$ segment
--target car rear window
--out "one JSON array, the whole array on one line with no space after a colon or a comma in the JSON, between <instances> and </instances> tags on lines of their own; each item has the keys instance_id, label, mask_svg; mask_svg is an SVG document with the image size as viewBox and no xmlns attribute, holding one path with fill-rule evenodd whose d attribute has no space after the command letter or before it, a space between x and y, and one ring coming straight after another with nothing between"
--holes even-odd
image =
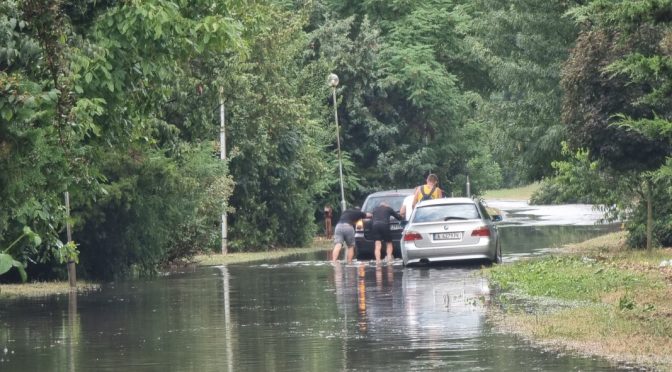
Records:
<instances>
[{"instance_id":1,"label":"car rear window","mask_svg":"<svg viewBox=\"0 0 672 372\"><path fill-rule=\"evenodd\" d=\"M445 204L441 205L435 205L419 207L416 210L412 222L433 222L455 220L460 220L479 219L480 217L477 208L475 204Z\"/></svg>"},{"instance_id":2,"label":"car rear window","mask_svg":"<svg viewBox=\"0 0 672 372\"><path fill-rule=\"evenodd\" d=\"M393 210L398 211L400 210L403 202L407 195L392 195L388 196L369 197L366 201L362 210L365 212L372 212L375 207L379 206L382 202L386 202Z\"/></svg>"}]
</instances>

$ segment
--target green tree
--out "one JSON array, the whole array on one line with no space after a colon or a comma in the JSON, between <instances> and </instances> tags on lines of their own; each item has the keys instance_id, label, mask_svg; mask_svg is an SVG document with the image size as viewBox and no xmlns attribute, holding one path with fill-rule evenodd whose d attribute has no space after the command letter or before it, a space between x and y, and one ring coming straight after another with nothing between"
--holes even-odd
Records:
<instances>
[{"instance_id":1,"label":"green tree","mask_svg":"<svg viewBox=\"0 0 672 372\"><path fill-rule=\"evenodd\" d=\"M571 143L576 147L585 147L615 174L634 173L641 197L646 223L646 246L651 247L653 243L653 229L654 201L661 192L655 188L661 179L653 176L664 167L671 150L669 137L659 136L666 133L672 113L670 109L670 47L670 0L607 1L595 0L573 10L572 15L583 27L571 56L564 68L562 84L566 94L563 104L564 112L563 119L574 135ZM641 230L639 223L631 224L630 232ZM666 210L666 203L660 206L661 211Z\"/></svg>"},{"instance_id":2,"label":"green tree","mask_svg":"<svg viewBox=\"0 0 672 372\"><path fill-rule=\"evenodd\" d=\"M178 118L171 109L189 99L188 92L196 91L193 86L183 86L202 77L197 60L209 57L204 50L218 54L234 52L240 43L238 23L228 17L232 3L222 3L214 7L204 2L185 3L168 1L126 2L34 1L3 1L0 25L6 44L0 78L3 94L0 98L0 136L2 180L1 237L17 237L24 225L29 225L43 237L43 248L37 251L26 245L18 258L40 262L65 256L74 251L58 240L64 224L63 190L71 190L73 204L73 220L84 259L82 270L94 276L111 276L135 266L148 271L171 255L183 229L203 231L223 209L231 187L225 168L212 154L215 148L202 138L203 130L191 123L214 118L212 110L186 112ZM205 210L207 218L193 218L210 197L220 198L218 208ZM202 234L195 244L208 240ZM210 94L211 102L217 102L216 94ZM199 158L198 168L194 169L194 159Z\"/></svg>"},{"instance_id":3,"label":"green tree","mask_svg":"<svg viewBox=\"0 0 672 372\"><path fill-rule=\"evenodd\" d=\"M541 2L534 0L478 0L464 3L463 9L471 18L467 39L471 46L468 52L468 58L478 61L486 78L474 76L474 88L484 96L478 117L489 129L490 135L486 137L492 153L504 171L504 183L509 186L534 181L553 174L551 162L561 158L561 143L567 136L561 117L562 91L560 85L560 74L562 63L568 58L568 50L574 43L578 29L570 18L564 16L565 12L577 2L556 0Z\"/></svg>"},{"instance_id":4,"label":"green tree","mask_svg":"<svg viewBox=\"0 0 672 372\"><path fill-rule=\"evenodd\" d=\"M0 4L0 41L3 46L0 51L0 159L0 245L6 246L19 236L24 236L27 228L36 232L41 237L39 246L28 244L29 240L18 240L18 245L13 245L12 256L24 266L30 261L58 266L65 250L72 246L61 243L59 234L64 225L63 193L71 184L95 181L95 177L85 171L87 148L76 143L85 134L81 128L97 111L86 109L96 105L91 100L75 100L70 91L72 81L68 73L66 59L69 49L64 41L67 29L58 1L7 1Z\"/></svg>"},{"instance_id":5,"label":"green tree","mask_svg":"<svg viewBox=\"0 0 672 372\"><path fill-rule=\"evenodd\" d=\"M222 71L225 75L222 81L225 91L231 153L231 173L237 183L230 204L236 211L231 216L231 247L233 251L273 249L277 247L302 245L311 241L316 231L315 211L322 208L316 202L333 177L332 168L326 168L330 157L324 153L326 133L333 134L333 121L325 122L315 119L312 109L315 97L305 94L301 82L301 61L303 49L307 42L304 30L307 14L301 8L297 13L271 4L260 3L247 10L256 17L246 21L244 38L250 43L245 55L228 58ZM324 76L319 82L324 84Z\"/></svg>"},{"instance_id":6,"label":"green tree","mask_svg":"<svg viewBox=\"0 0 672 372\"><path fill-rule=\"evenodd\" d=\"M468 119L474 116L478 96L469 90L469 78L477 68L464 58L466 45L464 40L468 19L455 7L455 2L446 0L419 3L370 1L364 2L340 2L326 1L322 3L329 10L326 18L313 17L311 38L305 70L322 73L321 82L330 71L340 75L338 111L344 138L343 149L351 155L363 187L354 199L360 199L366 192L383 188L410 187L420 184L429 171L440 174L444 187L462 190L470 159L481 157L480 135L473 134L484 127ZM471 175L478 179L482 173ZM483 185L490 181L477 183Z\"/></svg>"}]
</instances>

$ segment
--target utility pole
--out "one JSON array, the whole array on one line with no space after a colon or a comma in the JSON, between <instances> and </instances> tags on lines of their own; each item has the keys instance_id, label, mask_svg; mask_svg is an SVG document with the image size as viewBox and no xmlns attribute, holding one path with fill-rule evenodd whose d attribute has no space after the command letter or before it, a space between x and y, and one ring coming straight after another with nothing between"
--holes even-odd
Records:
<instances>
[{"instance_id":1,"label":"utility pole","mask_svg":"<svg viewBox=\"0 0 672 372\"><path fill-rule=\"evenodd\" d=\"M226 161L226 146L225 123L224 90L224 88L220 87L219 90L220 112L220 158L222 161ZM221 246L222 254L225 255L228 253L227 240L228 239L227 234L227 213L225 208L222 214L221 230L222 234L222 239Z\"/></svg>"}]
</instances>

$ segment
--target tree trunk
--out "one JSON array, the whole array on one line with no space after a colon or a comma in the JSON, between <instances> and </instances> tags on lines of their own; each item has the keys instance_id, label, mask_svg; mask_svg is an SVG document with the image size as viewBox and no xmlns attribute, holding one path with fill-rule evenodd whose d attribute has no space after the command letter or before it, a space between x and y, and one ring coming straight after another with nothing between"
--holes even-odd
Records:
<instances>
[{"instance_id":1,"label":"tree trunk","mask_svg":"<svg viewBox=\"0 0 672 372\"><path fill-rule=\"evenodd\" d=\"M652 206L653 202L652 199L653 197L652 184L650 180L647 180L647 215L646 230L647 228L646 235L646 246L647 250L652 250L653 228L653 217Z\"/></svg>"},{"instance_id":2,"label":"tree trunk","mask_svg":"<svg viewBox=\"0 0 672 372\"><path fill-rule=\"evenodd\" d=\"M67 262L67 268L70 290L76 290L76 270L75 263L72 259ZM66 215L66 224L67 240L69 244L72 240L72 237L70 221L70 204L69 193L67 190L65 193Z\"/></svg>"}]
</instances>

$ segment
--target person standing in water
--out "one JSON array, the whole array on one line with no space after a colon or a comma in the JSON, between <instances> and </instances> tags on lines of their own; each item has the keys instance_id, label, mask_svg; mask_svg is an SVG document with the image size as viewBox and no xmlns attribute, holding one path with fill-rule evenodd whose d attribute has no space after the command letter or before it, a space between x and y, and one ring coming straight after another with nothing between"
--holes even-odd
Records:
<instances>
[{"instance_id":1,"label":"person standing in water","mask_svg":"<svg viewBox=\"0 0 672 372\"><path fill-rule=\"evenodd\" d=\"M371 213L365 213L355 206L354 208L343 211L334 230L334 246L332 252L332 261L337 262L343 244L346 244L347 248L347 262L348 264L352 262L354 256L355 242L355 233L354 226L358 220L372 217Z\"/></svg>"},{"instance_id":2,"label":"person standing in water","mask_svg":"<svg viewBox=\"0 0 672 372\"><path fill-rule=\"evenodd\" d=\"M393 246L390 228L390 217L393 216L399 221L404 220L402 216L391 208L386 202L383 202L373 210L372 225L372 231L375 242L374 248L375 246L374 255L376 260L376 264L380 264L381 260L381 255L382 243L385 242L386 246L387 263L392 263L393 259Z\"/></svg>"}]
</instances>

